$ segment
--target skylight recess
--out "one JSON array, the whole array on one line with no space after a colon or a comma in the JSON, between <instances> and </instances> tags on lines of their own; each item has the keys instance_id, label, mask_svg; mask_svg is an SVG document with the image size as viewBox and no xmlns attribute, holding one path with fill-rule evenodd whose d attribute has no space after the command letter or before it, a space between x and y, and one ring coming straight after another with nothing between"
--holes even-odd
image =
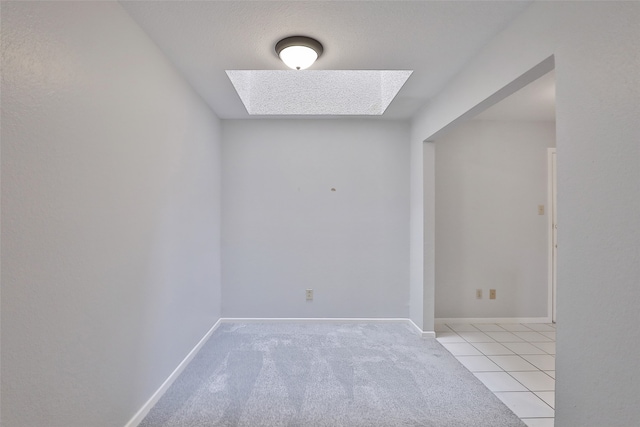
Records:
<instances>
[{"instance_id":1,"label":"skylight recess","mask_svg":"<svg viewBox=\"0 0 640 427\"><path fill-rule=\"evenodd\" d=\"M285 70L225 70L235 88L249 115L382 115L412 73L412 70L307 70L303 71Z\"/></svg>"}]
</instances>

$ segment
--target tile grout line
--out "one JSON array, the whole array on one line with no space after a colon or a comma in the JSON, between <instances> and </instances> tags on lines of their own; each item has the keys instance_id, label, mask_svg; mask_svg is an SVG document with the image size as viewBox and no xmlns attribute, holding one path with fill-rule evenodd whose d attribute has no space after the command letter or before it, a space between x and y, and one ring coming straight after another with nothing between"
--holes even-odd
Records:
<instances>
[{"instance_id":1,"label":"tile grout line","mask_svg":"<svg viewBox=\"0 0 640 427\"><path fill-rule=\"evenodd\" d=\"M529 354L522 354L504 345L512 342L499 342L487 333L503 332L494 330L482 330L473 324L466 324L458 328L462 330L457 331L447 324L443 324L447 331L437 331L437 335L445 332L450 333L463 341L455 342L441 342L442 345L447 344L467 344L481 355L454 355L451 350L447 349L462 365L460 357L483 357L491 362L499 368L499 371L479 371L475 372L463 364L463 366L478 378L475 374L482 373L505 373L518 384L527 390L525 391L490 391L499 398L498 393L528 393L532 395L555 413L555 405L551 406L548 402L536 393L552 393L555 398L555 378L548 374L549 369L544 370L528 360L523 356L551 356L554 360L553 370L555 373L555 354L551 354L546 350L537 346L536 343L552 343L555 345L556 340L548 336L543 334L543 332L551 332L555 333L555 327L548 325L547 326L553 327L554 331L545 331L535 330L523 324L513 324L520 328L527 328L527 330L507 330L498 324L490 324L496 327L500 327L505 332L510 333L521 340L512 343L525 343L541 351L543 353ZM553 381L554 389L552 390L534 391L511 374L513 372L540 372ZM521 360L534 367L536 370L522 371L510 371L497 364L490 356L517 356ZM497 354L490 355L474 344L498 344L510 351L510 354ZM533 332L543 336L550 341L539 341L531 342L515 333ZM466 333L483 333L490 341L470 341L462 335ZM525 422L530 419L550 419L554 421L555 417L541 417L518 417ZM468 330L472 328L476 328L473 330Z\"/></svg>"}]
</instances>

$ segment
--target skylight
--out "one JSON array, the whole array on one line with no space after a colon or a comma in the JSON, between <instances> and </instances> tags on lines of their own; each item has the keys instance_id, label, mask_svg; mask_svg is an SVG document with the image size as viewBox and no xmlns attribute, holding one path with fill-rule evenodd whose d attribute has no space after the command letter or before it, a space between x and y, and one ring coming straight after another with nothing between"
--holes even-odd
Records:
<instances>
[{"instance_id":1,"label":"skylight","mask_svg":"<svg viewBox=\"0 0 640 427\"><path fill-rule=\"evenodd\" d=\"M312 70L301 71L277 70L225 70L249 115L382 115L412 73L412 70Z\"/></svg>"}]
</instances>

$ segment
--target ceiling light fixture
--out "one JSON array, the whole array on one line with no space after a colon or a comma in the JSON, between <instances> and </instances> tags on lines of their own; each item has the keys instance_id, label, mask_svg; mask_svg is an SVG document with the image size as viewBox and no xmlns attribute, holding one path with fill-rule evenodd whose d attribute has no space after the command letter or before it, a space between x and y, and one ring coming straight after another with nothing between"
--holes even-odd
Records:
<instances>
[{"instance_id":1,"label":"ceiling light fixture","mask_svg":"<svg viewBox=\"0 0 640 427\"><path fill-rule=\"evenodd\" d=\"M289 67L296 70L303 70L312 65L315 61L323 53L323 47L321 43L314 39L304 36L293 36L282 39L275 45L275 51L283 62Z\"/></svg>"}]
</instances>

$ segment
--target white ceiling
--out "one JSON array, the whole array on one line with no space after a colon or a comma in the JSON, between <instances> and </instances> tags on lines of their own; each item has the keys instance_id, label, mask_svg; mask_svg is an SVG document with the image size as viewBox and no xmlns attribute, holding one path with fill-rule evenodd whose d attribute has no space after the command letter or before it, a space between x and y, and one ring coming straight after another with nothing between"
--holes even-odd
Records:
<instances>
[{"instance_id":1,"label":"white ceiling","mask_svg":"<svg viewBox=\"0 0 640 427\"><path fill-rule=\"evenodd\" d=\"M286 70L274 52L275 43L284 37L298 34L314 37L324 45L324 53L310 69L321 70L415 70L382 117L393 119L408 119L462 69L478 50L528 6L530 1L250 1L120 1L124 8L162 50L220 118L250 118L224 70Z\"/></svg>"},{"instance_id":2,"label":"white ceiling","mask_svg":"<svg viewBox=\"0 0 640 427\"><path fill-rule=\"evenodd\" d=\"M541 121L555 121L555 71L551 71L503 100L474 117L474 120L508 120Z\"/></svg>"}]
</instances>

